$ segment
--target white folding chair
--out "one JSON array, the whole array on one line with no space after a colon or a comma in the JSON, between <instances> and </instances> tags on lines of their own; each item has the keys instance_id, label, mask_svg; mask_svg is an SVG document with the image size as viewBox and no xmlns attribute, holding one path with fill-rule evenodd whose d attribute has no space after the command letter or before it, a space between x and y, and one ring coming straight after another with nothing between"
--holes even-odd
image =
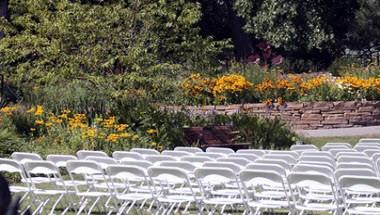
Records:
<instances>
[{"instance_id":1,"label":"white folding chair","mask_svg":"<svg viewBox=\"0 0 380 215\"><path fill-rule=\"evenodd\" d=\"M337 147L352 148L352 145L350 143L346 142L328 142L323 146L330 146Z\"/></svg>"},{"instance_id":2,"label":"white folding chair","mask_svg":"<svg viewBox=\"0 0 380 215\"><path fill-rule=\"evenodd\" d=\"M335 157L336 157L338 153L353 152L355 152L356 154L357 151L351 148L333 148L335 149L331 149L327 151L329 152Z\"/></svg>"},{"instance_id":3,"label":"white folding chair","mask_svg":"<svg viewBox=\"0 0 380 215\"><path fill-rule=\"evenodd\" d=\"M211 161L212 161L216 160L208 157L202 156L185 156L180 159L180 161L186 161L190 162L197 167L201 167L202 166L204 162Z\"/></svg>"},{"instance_id":4,"label":"white folding chair","mask_svg":"<svg viewBox=\"0 0 380 215\"><path fill-rule=\"evenodd\" d=\"M361 214L365 215L374 214L380 214L380 208L375 204L379 201L380 185L380 179L377 177L353 176L342 176L339 181L339 184L343 192L345 203L345 214Z\"/></svg>"},{"instance_id":5,"label":"white folding chair","mask_svg":"<svg viewBox=\"0 0 380 215\"><path fill-rule=\"evenodd\" d=\"M303 173L319 174L323 174L331 178L332 179L336 178L335 177L333 170L328 167L309 164L296 164L292 169L292 173L296 172Z\"/></svg>"},{"instance_id":6,"label":"white folding chair","mask_svg":"<svg viewBox=\"0 0 380 215\"><path fill-rule=\"evenodd\" d=\"M293 151L285 151L271 150L268 155L275 155L289 156L293 157L294 160L297 160L298 159L300 155L297 152ZM267 155L263 155L266 156L267 156Z\"/></svg>"},{"instance_id":7,"label":"white folding chair","mask_svg":"<svg viewBox=\"0 0 380 215\"><path fill-rule=\"evenodd\" d=\"M20 203L29 196L32 191L30 184L27 180L24 170L22 166L18 161L10 159L2 158L0 158L0 172L9 174L14 175L14 174L20 177L22 182L18 185L10 185L9 188L10 192L15 194L18 195L22 195L20 199ZM32 205L28 204L25 210L29 209Z\"/></svg>"},{"instance_id":8,"label":"white folding chair","mask_svg":"<svg viewBox=\"0 0 380 215\"><path fill-rule=\"evenodd\" d=\"M140 154L143 155L157 155L161 154L156 150L154 149L140 148L133 148L129 151L138 153Z\"/></svg>"},{"instance_id":9,"label":"white folding chair","mask_svg":"<svg viewBox=\"0 0 380 215\"><path fill-rule=\"evenodd\" d=\"M148 169L148 174L152 182L154 190L154 199L157 203L157 214L169 214L175 209L175 213L179 211L182 205L185 205L185 209L180 212L186 213L191 205L193 203L197 203L197 199L191 183L189 178L186 172L178 168L172 167L163 167L153 166Z\"/></svg>"},{"instance_id":10,"label":"white folding chair","mask_svg":"<svg viewBox=\"0 0 380 215\"><path fill-rule=\"evenodd\" d=\"M220 162L228 162L236 164L240 166L244 167L251 163L249 160L243 157L239 158L234 158L228 157L226 158L219 158L215 161Z\"/></svg>"},{"instance_id":11,"label":"white folding chair","mask_svg":"<svg viewBox=\"0 0 380 215\"><path fill-rule=\"evenodd\" d=\"M354 163L363 164L367 164L371 166L375 167L375 164L370 158L366 157L347 156L342 156L337 159L338 164L339 163Z\"/></svg>"},{"instance_id":12,"label":"white folding chair","mask_svg":"<svg viewBox=\"0 0 380 215\"><path fill-rule=\"evenodd\" d=\"M216 168L226 168L230 169L236 173L237 175L244 167L239 165L235 163L229 162L215 161L211 161L209 162L205 162L203 165L203 167Z\"/></svg>"},{"instance_id":13,"label":"white folding chair","mask_svg":"<svg viewBox=\"0 0 380 215\"><path fill-rule=\"evenodd\" d=\"M290 148L291 151L301 152L306 151L319 151L318 147L314 146L316 145L310 144L301 144L303 145L298 144L296 145L292 145Z\"/></svg>"},{"instance_id":14,"label":"white folding chair","mask_svg":"<svg viewBox=\"0 0 380 215\"><path fill-rule=\"evenodd\" d=\"M242 158L246 159L251 162L253 162L260 158L260 157L254 154L244 153L233 153L235 154L230 154L229 153L228 158Z\"/></svg>"},{"instance_id":15,"label":"white folding chair","mask_svg":"<svg viewBox=\"0 0 380 215\"><path fill-rule=\"evenodd\" d=\"M174 161L178 160L176 159L175 158L171 156L161 155L147 155L145 156L145 160L146 160L154 164L159 162L166 161Z\"/></svg>"},{"instance_id":16,"label":"white folding chair","mask_svg":"<svg viewBox=\"0 0 380 215\"><path fill-rule=\"evenodd\" d=\"M376 177L376 172L372 170L368 169L361 169L349 168L345 169L341 168L335 171L335 176L338 181L339 181L341 177L346 176L357 176L372 177Z\"/></svg>"},{"instance_id":17,"label":"white folding chair","mask_svg":"<svg viewBox=\"0 0 380 215\"><path fill-rule=\"evenodd\" d=\"M380 155L380 149L367 149L362 152L366 154L370 157L371 157L375 154L379 153Z\"/></svg>"},{"instance_id":18,"label":"white folding chair","mask_svg":"<svg viewBox=\"0 0 380 215\"><path fill-rule=\"evenodd\" d=\"M231 154L235 153L234 150L230 149L231 148L215 147L208 147L206 150L207 153L211 153L226 154Z\"/></svg>"},{"instance_id":19,"label":"white folding chair","mask_svg":"<svg viewBox=\"0 0 380 215\"><path fill-rule=\"evenodd\" d=\"M208 157L208 158L215 159L222 157L226 157L228 155L219 153L203 152L199 152L194 154L197 156Z\"/></svg>"},{"instance_id":20,"label":"white folding chair","mask_svg":"<svg viewBox=\"0 0 380 215\"><path fill-rule=\"evenodd\" d=\"M259 157L264 156L262 155L266 154L263 150L249 149L240 149L235 153L240 154L251 154L255 155Z\"/></svg>"},{"instance_id":21,"label":"white folding chair","mask_svg":"<svg viewBox=\"0 0 380 215\"><path fill-rule=\"evenodd\" d=\"M107 178L104 173L102 167L95 162L90 160L80 160L76 161L68 161L66 167L75 190L75 196L79 198L77 201L80 206L77 212L77 215L81 214L83 210L88 212L86 213L90 215L92 211L96 206L99 211L108 211L107 208L110 207L106 204L101 204L100 201L103 198L107 198L107 203L110 196L110 188L108 187ZM91 204L87 211L86 208L89 204ZM99 181L100 177L103 180ZM104 183L105 184L107 188L104 187Z\"/></svg>"},{"instance_id":22,"label":"white folding chair","mask_svg":"<svg viewBox=\"0 0 380 215\"><path fill-rule=\"evenodd\" d=\"M21 163L23 163L27 161L34 161L43 160L41 156L35 153L21 152L15 152L11 154L11 158Z\"/></svg>"},{"instance_id":23,"label":"white folding chair","mask_svg":"<svg viewBox=\"0 0 380 215\"><path fill-rule=\"evenodd\" d=\"M197 180L202 191L201 204L201 212L205 209L210 214L214 214L220 206L220 213L223 214L226 208L226 207L230 206L232 210L243 204L241 193L238 180L235 172L229 168L207 167L203 167L195 169L195 176ZM236 188L230 186L231 184L239 186Z\"/></svg>"},{"instance_id":24,"label":"white folding chair","mask_svg":"<svg viewBox=\"0 0 380 215\"><path fill-rule=\"evenodd\" d=\"M380 139L378 138L363 138L359 140L359 143L380 143Z\"/></svg>"},{"instance_id":25,"label":"white folding chair","mask_svg":"<svg viewBox=\"0 0 380 215\"><path fill-rule=\"evenodd\" d=\"M313 161L299 161L296 165L302 164L303 165L309 165L320 166L329 168L332 172L333 171L336 169L336 163L335 165L330 163L330 162Z\"/></svg>"},{"instance_id":26,"label":"white folding chair","mask_svg":"<svg viewBox=\"0 0 380 215\"><path fill-rule=\"evenodd\" d=\"M349 168L356 169L369 169L373 171L376 171L373 165L366 163L361 163L345 162L338 162L336 166L337 171L339 169L351 169Z\"/></svg>"},{"instance_id":27,"label":"white folding chair","mask_svg":"<svg viewBox=\"0 0 380 215\"><path fill-rule=\"evenodd\" d=\"M102 157L92 156L88 156L84 159L87 160L93 161L95 162L104 169L106 169L109 165L113 165L117 164L117 161L115 159L108 157Z\"/></svg>"},{"instance_id":28,"label":"white folding chair","mask_svg":"<svg viewBox=\"0 0 380 215\"><path fill-rule=\"evenodd\" d=\"M193 153L182 151L175 151L169 150L165 150L161 152L161 155L164 155L173 157L177 159L178 160L182 157L186 156L190 156L194 154Z\"/></svg>"},{"instance_id":29,"label":"white folding chair","mask_svg":"<svg viewBox=\"0 0 380 215\"><path fill-rule=\"evenodd\" d=\"M56 154L52 154L47 156L46 160L51 162L55 164L58 167L63 168L61 167L66 167L66 163L71 160L77 160L77 157L72 155L64 155Z\"/></svg>"},{"instance_id":30,"label":"white folding chair","mask_svg":"<svg viewBox=\"0 0 380 215\"><path fill-rule=\"evenodd\" d=\"M305 161L318 162L330 163L334 168L335 166L335 160L333 160L333 159L329 157L319 156L306 156L302 155L299 160L299 162Z\"/></svg>"},{"instance_id":31,"label":"white folding chair","mask_svg":"<svg viewBox=\"0 0 380 215\"><path fill-rule=\"evenodd\" d=\"M89 156L104 157L108 157L108 156L105 152L101 151L97 151L85 150L80 150L77 152L77 156L79 160L84 160L85 158Z\"/></svg>"},{"instance_id":32,"label":"white folding chair","mask_svg":"<svg viewBox=\"0 0 380 215\"><path fill-rule=\"evenodd\" d=\"M287 209L291 214L291 207L287 190L285 186L284 179L281 175L277 173L272 171L258 170L245 170L241 172L239 177L242 184L243 191L244 195L245 207L245 214L249 212L251 214L260 214L262 209L268 209L272 211L272 213L274 209Z\"/></svg>"},{"instance_id":33,"label":"white folding chair","mask_svg":"<svg viewBox=\"0 0 380 215\"><path fill-rule=\"evenodd\" d=\"M71 198L63 198L69 193L64 183L64 181L57 166L53 163L49 161L26 161L24 164L24 169L28 178L28 181L31 185L32 193L34 197L31 202L37 203L36 208L34 213L42 213L44 209L49 202L54 201L53 197L57 197L55 201L52 205L49 214L54 214L56 207L60 204L63 199L66 203L61 205L66 209L61 213L64 214L74 205L69 199Z\"/></svg>"},{"instance_id":34,"label":"white folding chair","mask_svg":"<svg viewBox=\"0 0 380 215\"><path fill-rule=\"evenodd\" d=\"M340 159L339 158L344 156L357 157L368 157L368 155L363 152L338 152L336 155L336 159Z\"/></svg>"},{"instance_id":35,"label":"white folding chair","mask_svg":"<svg viewBox=\"0 0 380 215\"><path fill-rule=\"evenodd\" d=\"M174 151L182 151L192 153L194 154L198 152L202 152L204 151L200 148L196 147L194 147L179 146L175 147Z\"/></svg>"},{"instance_id":36,"label":"white folding chair","mask_svg":"<svg viewBox=\"0 0 380 215\"><path fill-rule=\"evenodd\" d=\"M352 149L352 146L348 143L343 143L339 144L324 144L326 145L322 146L321 151L326 151L337 150Z\"/></svg>"},{"instance_id":37,"label":"white folding chair","mask_svg":"<svg viewBox=\"0 0 380 215\"><path fill-rule=\"evenodd\" d=\"M116 160L144 160L144 157L140 154L136 152L119 151L116 151L112 153L112 157Z\"/></svg>"},{"instance_id":38,"label":"white folding chair","mask_svg":"<svg viewBox=\"0 0 380 215\"><path fill-rule=\"evenodd\" d=\"M137 161L129 160L122 160L120 163L123 165L133 166L141 168L146 170L150 167L153 166L153 163L148 161L142 160L135 160Z\"/></svg>"},{"instance_id":39,"label":"white folding chair","mask_svg":"<svg viewBox=\"0 0 380 215\"><path fill-rule=\"evenodd\" d=\"M117 210L117 214L129 214L130 210L137 205L140 204L139 211L143 210L144 206L147 201L151 201L153 198L152 188L151 187L150 182L147 177L146 170L142 168L136 166L118 165L109 165L106 170L107 176L109 177L110 195L122 206L115 207Z\"/></svg>"},{"instance_id":40,"label":"white folding chair","mask_svg":"<svg viewBox=\"0 0 380 215\"><path fill-rule=\"evenodd\" d=\"M175 167L184 170L190 177L191 179L194 175L194 171L196 167L196 166L191 163L192 162L182 161L162 161L164 162L160 162L159 166L168 167Z\"/></svg>"},{"instance_id":41,"label":"white folding chair","mask_svg":"<svg viewBox=\"0 0 380 215\"><path fill-rule=\"evenodd\" d=\"M261 158L266 159L271 159L282 160L286 162L290 165L293 165L298 162L297 161L293 156L285 154L274 154L270 153L265 155Z\"/></svg>"},{"instance_id":42,"label":"white folding chair","mask_svg":"<svg viewBox=\"0 0 380 215\"><path fill-rule=\"evenodd\" d=\"M285 178L286 178L286 173L285 169L281 166L277 164L263 163L253 163L246 166L245 170L255 170L266 171L270 171L275 172Z\"/></svg>"},{"instance_id":43,"label":"white folding chair","mask_svg":"<svg viewBox=\"0 0 380 215\"><path fill-rule=\"evenodd\" d=\"M326 151L306 151L302 152L301 156L305 156L303 157L310 156L315 156L324 157L328 157L332 159L336 159L335 158L330 152Z\"/></svg>"},{"instance_id":44,"label":"white folding chair","mask_svg":"<svg viewBox=\"0 0 380 215\"><path fill-rule=\"evenodd\" d=\"M284 160L274 159L269 159L261 158L255 161L257 163L276 164L279 165L287 172L289 172L291 168L291 165L285 161Z\"/></svg>"},{"instance_id":45,"label":"white folding chair","mask_svg":"<svg viewBox=\"0 0 380 215\"><path fill-rule=\"evenodd\" d=\"M341 210L338 194L334 186L334 181L329 177L323 174L303 173L296 172L289 174L288 179L289 186L292 198L292 203L294 206L297 213L301 215L307 212L322 212L339 213Z\"/></svg>"},{"instance_id":46,"label":"white folding chair","mask_svg":"<svg viewBox=\"0 0 380 215\"><path fill-rule=\"evenodd\" d=\"M357 145L353 148L356 150L360 152L364 152L366 150L379 150L380 152L380 146L374 145L371 146L367 145Z\"/></svg>"}]
</instances>

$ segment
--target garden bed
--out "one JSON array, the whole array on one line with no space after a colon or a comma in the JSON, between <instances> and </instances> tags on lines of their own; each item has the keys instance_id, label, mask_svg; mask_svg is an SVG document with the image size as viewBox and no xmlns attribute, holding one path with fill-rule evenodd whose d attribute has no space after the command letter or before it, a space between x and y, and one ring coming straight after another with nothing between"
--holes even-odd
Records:
<instances>
[{"instance_id":1,"label":"garden bed","mask_svg":"<svg viewBox=\"0 0 380 215\"><path fill-rule=\"evenodd\" d=\"M184 111L194 115L201 115L205 116L209 115L218 114L230 115L234 113L245 112L265 117L274 118L279 117L294 129L320 129L339 128L358 127L380 125L380 101L339 101L337 102L288 102L283 105L268 105L263 103L249 104L220 105L198 106L161 106L162 109L178 112L179 111Z\"/></svg>"}]
</instances>

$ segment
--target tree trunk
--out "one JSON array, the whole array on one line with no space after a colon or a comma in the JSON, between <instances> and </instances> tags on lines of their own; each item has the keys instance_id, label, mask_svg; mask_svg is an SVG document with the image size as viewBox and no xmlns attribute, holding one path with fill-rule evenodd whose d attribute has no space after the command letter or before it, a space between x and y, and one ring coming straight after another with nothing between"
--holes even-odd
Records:
<instances>
[{"instance_id":1,"label":"tree trunk","mask_svg":"<svg viewBox=\"0 0 380 215\"><path fill-rule=\"evenodd\" d=\"M0 0L0 17L3 17L8 18L8 0ZM4 33L2 32L0 32L0 37L1 39L4 35Z\"/></svg>"}]
</instances>

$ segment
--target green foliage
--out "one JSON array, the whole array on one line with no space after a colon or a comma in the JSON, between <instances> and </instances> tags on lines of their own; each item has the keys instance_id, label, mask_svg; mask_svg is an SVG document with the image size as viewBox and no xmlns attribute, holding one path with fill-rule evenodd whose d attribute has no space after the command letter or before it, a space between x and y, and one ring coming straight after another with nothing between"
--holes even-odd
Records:
<instances>
[{"instance_id":1,"label":"green foliage","mask_svg":"<svg viewBox=\"0 0 380 215\"><path fill-rule=\"evenodd\" d=\"M26 147L25 143L22 138L20 138L16 131L16 130L11 121L8 117L4 116L0 116L0 156L2 157L6 157L10 156L13 152L18 151L26 150L27 147Z\"/></svg>"}]
</instances>

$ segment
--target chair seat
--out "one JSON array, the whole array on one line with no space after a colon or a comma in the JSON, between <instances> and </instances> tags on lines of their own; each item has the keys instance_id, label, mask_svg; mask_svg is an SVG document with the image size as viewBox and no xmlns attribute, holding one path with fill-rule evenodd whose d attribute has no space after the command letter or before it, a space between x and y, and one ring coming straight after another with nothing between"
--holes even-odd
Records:
<instances>
[{"instance_id":1,"label":"chair seat","mask_svg":"<svg viewBox=\"0 0 380 215\"><path fill-rule=\"evenodd\" d=\"M14 193L24 192L28 192L31 190L27 187L19 186L10 186L10 191Z\"/></svg>"},{"instance_id":2,"label":"chair seat","mask_svg":"<svg viewBox=\"0 0 380 215\"><path fill-rule=\"evenodd\" d=\"M77 193L78 196L85 197L98 197L109 196L109 193L103 192L94 192L96 191L92 192L91 191L87 192L83 192Z\"/></svg>"},{"instance_id":3,"label":"chair seat","mask_svg":"<svg viewBox=\"0 0 380 215\"><path fill-rule=\"evenodd\" d=\"M62 190L45 190L39 189L37 190L33 190L33 193L39 195L55 195L66 194L66 191Z\"/></svg>"},{"instance_id":4,"label":"chair seat","mask_svg":"<svg viewBox=\"0 0 380 215\"><path fill-rule=\"evenodd\" d=\"M226 205L241 204L244 202L240 199L223 198L207 198L209 199L205 199L202 201L206 204L212 204L219 205L221 204Z\"/></svg>"},{"instance_id":5,"label":"chair seat","mask_svg":"<svg viewBox=\"0 0 380 215\"><path fill-rule=\"evenodd\" d=\"M141 193L130 193L126 194L120 194L116 195L116 198L120 200L129 201L143 201L148 199L152 199L154 197L150 194L146 193L147 194Z\"/></svg>"},{"instance_id":6,"label":"chair seat","mask_svg":"<svg viewBox=\"0 0 380 215\"><path fill-rule=\"evenodd\" d=\"M350 214L357 214L374 215L380 215L380 208L374 207L355 207L353 208L347 209L347 212Z\"/></svg>"},{"instance_id":7,"label":"chair seat","mask_svg":"<svg viewBox=\"0 0 380 215\"><path fill-rule=\"evenodd\" d=\"M296 205L296 209L300 210L313 211L329 211L336 210L337 208L337 206L329 203L324 204L322 203L308 203L304 205Z\"/></svg>"},{"instance_id":8,"label":"chair seat","mask_svg":"<svg viewBox=\"0 0 380 215\"><path fill-rule=\"evenodd\" d=\"M157 198L159 202L164 202L175 203L192 202L194 201L194 197L193 196L181 195L167 195L169 196L159 197Z\"/></svg>"},{"instance_id":9,"label":"chair seat","mask_svg":"<svg viewBox=\"0 0 380 215\"><path fill-rule=\"evenodd\" d=\"M251 207L256 208L258 207L276 209L284 208L288 208L289 206L289 202L285 200L284 201L276 200L257 200L259 201L252 202L248 202L248 205Z\"/></svg>"}]
</instances>

